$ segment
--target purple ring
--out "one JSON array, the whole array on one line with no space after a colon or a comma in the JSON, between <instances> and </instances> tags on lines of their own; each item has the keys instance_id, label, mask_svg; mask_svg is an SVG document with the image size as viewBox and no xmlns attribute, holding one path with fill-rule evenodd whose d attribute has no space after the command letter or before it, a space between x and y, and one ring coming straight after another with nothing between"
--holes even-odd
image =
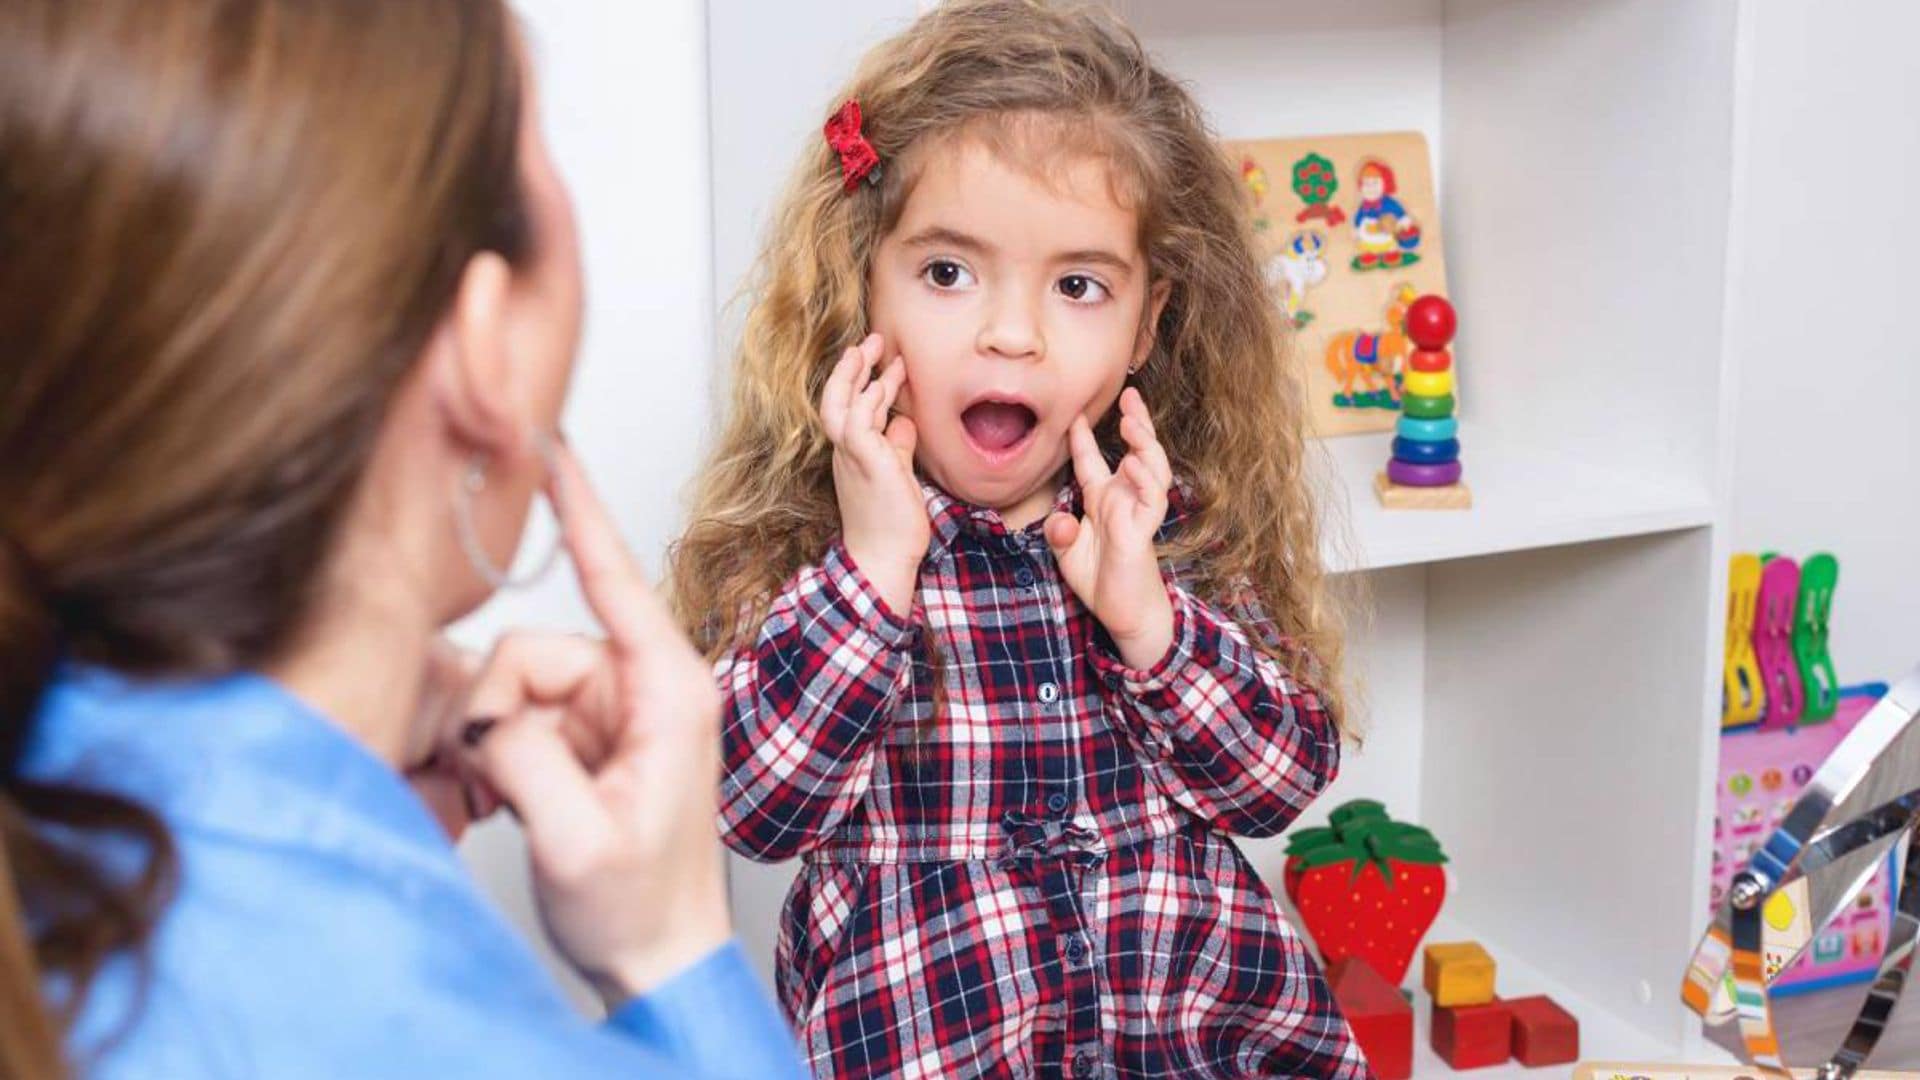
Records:
<instances>
[{"instance_id":1,"label":"purple ring","mask_svg":"<svg viewBox=\"0 0 1920 1080\"><path fill-rule=\"evenodd\" d=\"M1418 464L1392 459L1387 464L1388 479L1394 484L1413 487L1437 487L1448 486L1458 482L1462 474L1462 467L1459 461L1436 465Z\"/></svg>"}]
</instances>

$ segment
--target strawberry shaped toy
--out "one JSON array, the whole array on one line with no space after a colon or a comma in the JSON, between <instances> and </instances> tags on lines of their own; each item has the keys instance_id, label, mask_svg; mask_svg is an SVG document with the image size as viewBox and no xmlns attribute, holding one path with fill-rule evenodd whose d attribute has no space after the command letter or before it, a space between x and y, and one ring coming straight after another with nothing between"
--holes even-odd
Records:
<instances>
[{"instance_id":1,"label":"strawberry shaped toy","mask_svg":"<svg viewBox=\"0 0 1920 1080\"><path fill-rule=\"evenodd\" d=\"M1390 819L1382 803L1356 799L1334 810L1329 827L1300 830L1290 837L1284 880L1285 890L1327 966L1349 956L1361 957L1393 985L1401 984L1420 943L1436 919L1445 896L1445 855L1427 829Z\"/></svg>"}]
</instances>

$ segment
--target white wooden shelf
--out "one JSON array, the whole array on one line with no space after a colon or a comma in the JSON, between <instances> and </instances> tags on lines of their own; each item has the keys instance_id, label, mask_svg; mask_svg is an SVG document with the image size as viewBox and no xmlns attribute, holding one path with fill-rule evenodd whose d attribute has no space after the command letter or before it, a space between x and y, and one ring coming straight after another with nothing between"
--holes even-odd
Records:
<instances>
[{"instance_id":1,"label":"white wooden shelf","mask_svg":"<svg viewBox=\"0 0 1920 1080\"><path fill-rule=\"evenodd\" d=\"M1322 467L1330 469L1336 508L1344 491L1347 503L1344 526L1336 519L1322 550L1329 567L1341 571L1371 570L1705 526L1714 519L1714 503L1708 492L1669 477L1581 461L1551 446L1540 445L1468 422L1462 424L1462 459L1474 506L1464 511L1385 510L1373 491L1374 478L1390 458L1390 433L1324 439L1318 444Z\"/></svg>"}]
</instances>

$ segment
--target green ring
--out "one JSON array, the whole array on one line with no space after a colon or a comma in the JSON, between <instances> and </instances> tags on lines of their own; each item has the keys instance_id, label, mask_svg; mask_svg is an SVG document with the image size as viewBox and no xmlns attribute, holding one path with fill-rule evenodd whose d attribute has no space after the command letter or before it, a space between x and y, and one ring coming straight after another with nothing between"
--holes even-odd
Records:
<instances>
[{"instance_id":1,"label":"green ring","mask_svg":"<svg viewBox=\"0 0 1920 1080\"><path fill-rule=\"evenodd\" d=\"M1427 396L1414 394L1405 394L1402 399L1402 408L1404 415L1416 419L1441 419L1452 416L1454 412L1456 400L1454 395Z\"/></svg>"}]
</instances>

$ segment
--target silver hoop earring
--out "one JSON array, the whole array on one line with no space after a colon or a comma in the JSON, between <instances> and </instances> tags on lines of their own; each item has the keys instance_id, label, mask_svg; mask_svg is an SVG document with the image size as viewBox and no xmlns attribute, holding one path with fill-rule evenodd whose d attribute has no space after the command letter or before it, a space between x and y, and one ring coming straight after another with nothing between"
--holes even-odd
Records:
<instances>
[{"instance_id":1,"label":"silver hoop earring","mask_svg":"<svg viewBox=\"0 0 1920 1080\"><path fill-rule=\"evenodd\" d=\"M493 563L480 539L473 508L474 499L485 491L487 483L484 463L477 456L470 463L454 493L453 506L456 534L464 553L475 572L495 590L518 589L533 585L546 576L557 562L563 542L558 536L533 568L517 577L512 574L512 567L500 568ZM535 445L550 473L553 466L553 452L550 440L543 432Z\"/></svg>"}]
</instances>

